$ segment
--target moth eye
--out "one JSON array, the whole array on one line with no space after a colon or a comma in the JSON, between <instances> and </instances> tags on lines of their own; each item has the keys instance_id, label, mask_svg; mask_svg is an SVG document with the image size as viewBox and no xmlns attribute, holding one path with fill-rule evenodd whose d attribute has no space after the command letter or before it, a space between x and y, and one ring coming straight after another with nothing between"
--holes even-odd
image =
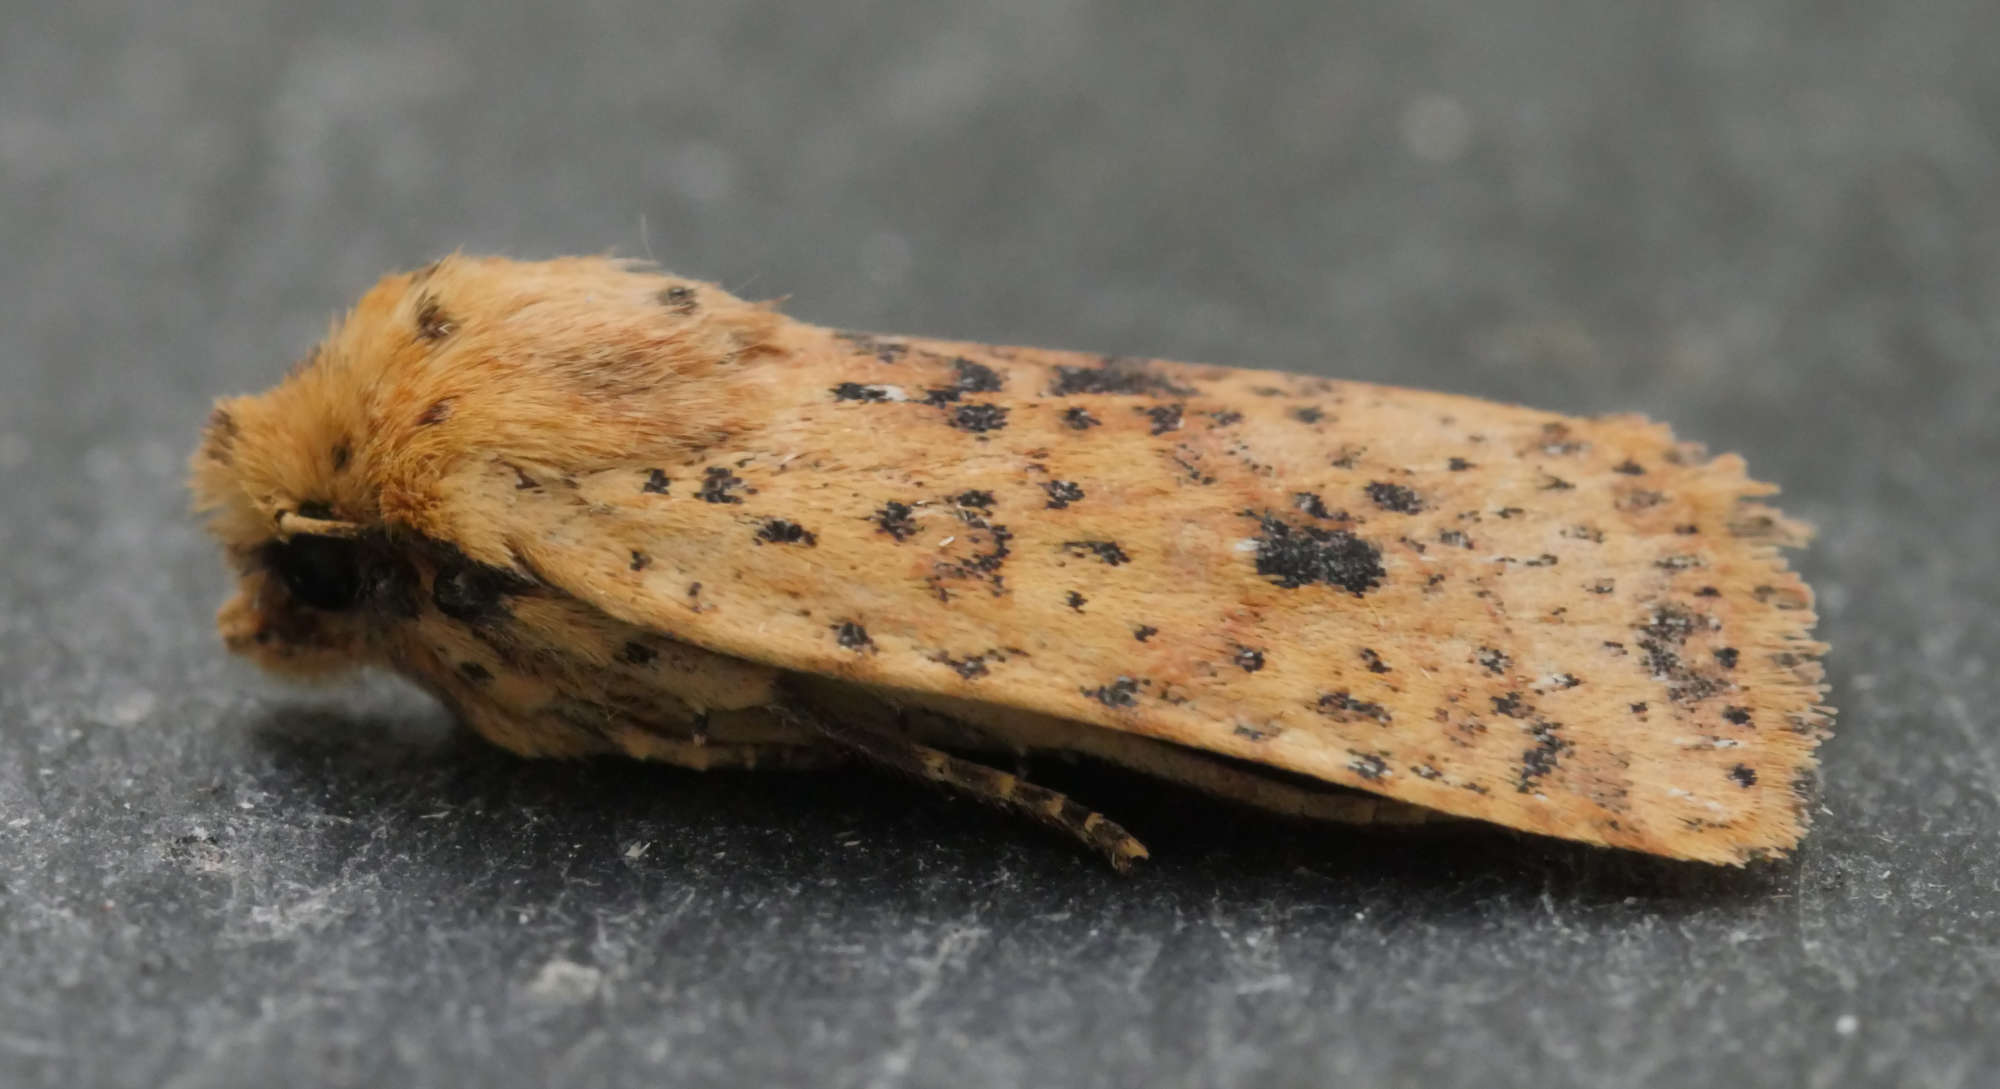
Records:
<instances>
[{"instance_id":1,"label":"moth eye","mask_svg":"<svg viewBox=\"0 0 2000 1089\"><path fill-rule=\"evenodd\" d=\"M358 604L363 590L361 545L354 539L315 535L298 535L287 541L273 542L266 548L266 562L292 597L310 607L327 611L342 611Z\"/></svg>"}]
</instances>

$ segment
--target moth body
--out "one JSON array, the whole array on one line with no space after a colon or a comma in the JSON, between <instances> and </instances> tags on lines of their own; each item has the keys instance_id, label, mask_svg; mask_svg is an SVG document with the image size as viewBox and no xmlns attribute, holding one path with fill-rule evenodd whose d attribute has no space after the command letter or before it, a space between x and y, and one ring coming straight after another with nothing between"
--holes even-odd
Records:
<instances>
[{"instance_id":1,"label":"moth body","mask_svg":"<svg viewBox=\"0 0 2000 1089\"><path fill-rule=\"evenodd\" d=\"M1145 852L1104 816L991 767L1037 751L1083 754L1286 813L1342 820L1481 819L1537 833L1711 862L1738 862L1791 848L1805 829L1815 746L1826 724L1809 592L1778 555L1805 531L1767 506L1735 456L1711 457L1636 417L1580 419L1464 398L1286 374L827 330L631 262L454 257L380 282L283 383L263 394L220 401L193 461L195 492L241 581L219 619L226 644L277 671L308 677L369 665L412 676L491 741L530 756L624 753L699 768L882 764L953 786L1064 828L1123 863Z\"/></svg>"}]
</instances>

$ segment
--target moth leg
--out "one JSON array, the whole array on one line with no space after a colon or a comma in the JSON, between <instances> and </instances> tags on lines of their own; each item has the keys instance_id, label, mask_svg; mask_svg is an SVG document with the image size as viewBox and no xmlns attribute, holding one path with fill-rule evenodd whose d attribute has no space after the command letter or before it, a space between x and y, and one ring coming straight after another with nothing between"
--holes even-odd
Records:
<instances>
[{"instance_id":1,"label":"moth leg","mask_svg":"<svg viewBox=\"0 0 2000 1089\"><path fill-rule=\"evenodd\" d=\"M1061 793L1028 782L1016 776L904 739L828 719L794 707L780 708L780 716L813 729L838 744L874 762L924 780L940 784L997 807L1027 816L1064 832L1104 855L1117 872L1129 872L1134 860L1149 857L1146 848L1119 825Z\"/></svg>"},{"instance_id":2,"label":"moth leg","mask_svg":"<svg viewBox=\"0 0 2000 1089\"><path fill-rule=\"evenodd\" d=\"M1247 762L1229 761L1160 740L1021 711L986 707L962 701L936 701L919 716L903 715L898 724L906 733L915 724L927 739L961 749L946 731L956 726L968 744L983 740L990 746L998 739L1012 744L998 750L1020 756L1039 751L1072 753L1169 781L1226 800L1297 819L1360 825L1407 825L1458 821L1462 818L1370 793L1329 785L1317 786L1278 770L1263 770ZM983 729L983 733L965 729L960 723Z\"/></svg>"}]
</instances>

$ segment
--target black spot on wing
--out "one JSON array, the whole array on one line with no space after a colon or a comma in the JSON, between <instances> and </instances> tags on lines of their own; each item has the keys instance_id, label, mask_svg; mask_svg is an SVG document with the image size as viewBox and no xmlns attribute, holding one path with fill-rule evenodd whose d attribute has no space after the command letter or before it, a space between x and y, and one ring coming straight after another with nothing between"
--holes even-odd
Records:
<instances>
[{"instance_id":1,"label":"black spot on wing","mask_svg":"<svg viewBox=\"0 0 2000 1089\"><path fill-rule=\"evenodd\" d=\"M1065 425L1073 430L1082 431L1099 425L1100 421L1093 416L1085 409L1080 406L1074 406L1065 410L1061 417Z\"/></svg>"},{"instance_id":2,"label":"black spot on wing","mask_svg":"<svg viewBox=\"0 0 2000 1089\"><path fill-rule=\"evenodd\" d=\"M1388 765L1382 756L1371 753L1364 753L1349 749L1350 760L1347 768L1363 778L1372 781L1382 779L1388 773Z\"/></svg>"},{"instance_id":3,"label":"black spot on wing","mask_svg":"<svg viewBox=\"0 0 2000 1089\"><path fill-rule=\"evenodd\" d=\"M1083 499L1086 493L1079 485L1070 481L1056 480L1043 483L1043 488L1048 496L1047 509L1065 509L1072 503Z\"/></svg>"},{"instance_id":4,"label":"black spot on wing","mask_svg":"<svg viewBox=\"0 0 2000 1089\"><path fill-rule=\"evenodd\" d=\"M1182 424L1184 409L1183 405L1176 403L1172 404L1152 406L1135 410L1149 418L1151 424L1149 433L1155 437L1180 428Z\"/></svg>"},{"instance_id":5,"label":"black spot on wing","mask_svg":"<svg viewBox=\"0 0 2000 1089\"><path fill-rule=\"evenodd\" d=\"M883 403L898 399L889 387L880 385L867 385L849 381L831 387L829 391L837 401L849 401L869 403Z\"/></svg>"},{"instance_id":6,"label":"black spot on wing","mask_svg":"<svg viewBox=\"0 0 2000 1089\"><path fill-rule=\"evenodd\" d=\"M671 481L660 468L648 469L646 478L641 488L641 493L667 495Z\"/></svg>"},{"instance_id":7,"label":"black spot on wing","mask_svg":"<svg viewBox=\"0 0 2000 1089\"><path fill-rule=\"evenodd\" d=\"M991 368L963 357L959 357L954 360L954 388L964 393L997 392L1004 388L1004 382L1001 376Z\"/></svg>"},{"instance_id":8,"label":"black spot on wing","mask_svg":"<svg viewBox=\"0 0 2000 1089\"><path fill-rule=\"evenodd\" d=\"M832 626L838 645L845 649L859 653L874 650L874 644L863 625L848 619Z\"/></svg>"},{"instance_id":9,"label":"black spot on wing","mask_svg":"<svg viewBox=\"0 0 2000 1089\"><path fill-rule=\"evenodd\" d=\"M1138 691L1144 682L1130 677L1120 676L1110 683L1093 688L1081 689L1082 694L1108 707L1116 709L1136 707Z\"/></svg>"},{"instance_id":10,"label":"black spot on wing","mask_svg":"<svg viewBox=\"0 0 2000 1089\"><path fill-rule=\"evenodd\" d=\"M948 416L950 425L957 429L977 434L981 434L1002 429L1007 425L1008 408L1002 405L987 403L974 403L956 406Z\"/></svg>"},{"instance_id":11,"label":"black spot on wing","mask_svg":"<svg viewBox=\"0 0 2000 1089\"><path fill-rule=\"evenodd\" d=\"M439 301L433 295L425 294L419 300L416 318L417 335L420 340L431 342L442 340L456 330L456 324L443 310Z\"/></svg>"},{"instance_id":12,"label":"black spot on wing","mask_svg":"<svg viewBox=\"0 0 2000 1089\"><path fill-rule=\"evenodd\" d=\"M919 528L911 516L915 509L909 504L891 500L877 510L872 517L880 532L888 534L895 540L900 542L917 533Z\"/></svg>"},{"instance_id":13,"label":"black spot on wing","mask_svg":"<svg viewBox=\"0 0 2000 1089\"><path fill-rule=\"evenodd\" d=\"M1214 485L1218 479L1203 469L1200 463L1200 455L1185 443L1177 444L1170 458L1181 471L1182 479L1204 486Z\"/></svg>"},{"instance_id":14,"label":"black spot on wing","mask_svg":"<svg viewBox=\"0 0 2000 1089\"><path fill-rule=\"evenodd\" d=\"M758 529L755 537L756 543L789 544L799 544L809 547L816 547L816 536L798 524L787 520L779 519L768 519Z\"/></svg>"},{"instance_id":15,"label":"black spot on wing","mask_svg":"<svg viewBox=\"0 0 2000 1089\"><path fill-rule=\"evenodd\" d=\"M1425 509L1422 500L1414 490L1404 485L1378 481L1367 484L1365 491L1371 501L1380 509L1394 513L1413 514Z\"/></svg>"},{"instance_id":16,"label":"black spot on wing","mask_svg":"<svg viewBox=\"0 0 2000 1089\"><path fill-rule=\"evenodd\" d=\"M969 557L936 563L926 581L941 601L948 601L956 582L971 581L985 584L995 597L1007 593L1002 569L1011 552L1012 533L1006 525L990 521L990 511L962 507L952 512L967 530L962 535L975 550Z\"/></svg>"},{"instance_id":17,"label":"black spot on wing","mask_svg":"<svg viewBox=\"0 0 2000 1089\"><path fill-rule=\"evenodd\" d=\"M1558 765L1562 754L1573 747L1571 743L1560 738L1556 724L1538 720L1529 731L1535 743L1523 752L1516 787L1518 793L1531 793L1536 789L1539 780L1552 773Z\"/></svg>"},{"instance_id":18,"label":"black spot on wing","mask_svg":"<svg viewBox=\"0 0 2000 1089\"><path fill-rule=\"evenodd\" d=\"M656 297L658 302L669 309L681 314L691 314L698 308L698 298L695 289L685 285L673 285L661 290Z\"/></svg>"},{"instance_id":19,"label":"black spot on wing","mask_svg":"<svg viewBox=\"0 0 2000 1089\"><path fill-rule=\"evenodd\" d=\"M439 612L450 618L475 626L503 621L511 617L505 599L534 591L536 584L507 570L475 562L454 548L445 545L446 551L433 576L432 599Z\"/></svg>"},{"instance_id":20,"label":"black spot on wing","mask_svg":"<svg viewBox=\"0 0 2000 1089\"><path fill-rule=\"evenodd\" d=\"M737 476L727 467L713 466L705 469L702 483L696 494L697 498L713 504L739 504L743 502L740 493L754 494L754 489L749 489L744 480Z\"/></svg>"},{"instance_id":21,"label":"black spot on wing","mask_svg":"<svg viewBox=\"0 0 2000 1089\"><path fill-rule=\"evenodd\" d=\"M1730 684L1716 673L1691 665L1684 658L1685 644L1698 632L1710 628L1710 618L1676 603L1668 602L1655 607L1643 622L1636 627L1637 643L1642 651L1641 664L1656 680L1666 683L1669 698L1679 704L1694 704L1727 690Z\"/></svg>"},{"instance_id":22,"label":"black spot on wing","mask_svg":"<svg viewBox=\"0 0 2000 1089\"><path fill-rule=\"evenodd\" d=\"M1071 555L1082 557L1087 556L1092 557L1110 566L1118 566L1129 562L1130 558L1116 542L1105 540L1076 540L1062 542L1062 550Z\"/></svg>"},{"instance_id":23,"label":"black spot on wing","mask_svg":"<svg viewBox=\"0 0 2000 1089\"><path fill-rule=\"evenodd\" d=\"M1056 366L1054 380L1048 392L1055 396L1090 394L1151 395L1193 396L1197 390L1176 383L1144 361L1127 357L1106 357L1095 367Z\"/></svg>"},{"instance_id":24,"label":"black spot on wing","mask_svg":"<svg viewBox=\"0 0 2000 1089\"><path fill-rule=\"evenodd\" d=\"M1385 726L1390 725L1393 720L1391 713L1379 703L1356 698L1348 691L1342 690L1320 695L1313 706L1317 712L1339 722L1350 722L1371 720Z\"/></svg>"},{"instance_id":25,"label":"black spot on wing","mask_svg":"<svg viewBox=\"0 0 2000 1089\"><path fill-rule=\"evenodd\" d=\"M965 658L955 658L947 654L939 653L930 659L950 668L963 679L970 680L987 675L990 671L984 655L976 655Z\"/></svg>"},{"instance_id":26,"label":"black spot on wing","mask_svg":"<svg viewBox=\"0 0 2000 1089\"><path fill-rule=\"evenodd\" d=\"M1344 529L1332 529L1286 522L1270 513L1246 511L1243 515L1257 519L1261 530L1256 541L1256 570L1279 587L1294 589L1316 583L1337 586L1359 597L1386 579L1380 548Z\"/></svg>"}]
</instances>

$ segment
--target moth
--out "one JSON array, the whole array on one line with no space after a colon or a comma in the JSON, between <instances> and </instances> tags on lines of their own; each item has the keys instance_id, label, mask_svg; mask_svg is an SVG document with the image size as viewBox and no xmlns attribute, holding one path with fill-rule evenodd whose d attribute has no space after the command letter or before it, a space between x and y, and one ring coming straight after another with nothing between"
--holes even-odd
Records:
<instances>
[{"instance_id":1,"label":"moth","mask_svg":"<svg viewBox=\"0 0 2000 1089\"><path fill-rule=\"evenodd\" d=\"M1007 771L1027 755L1087 757L1293 816L1360 823L1469 818L1548 836L1707 862L1740 863L1793 848L1807 826L1817 744L1828 723L1810 591L1780 557L1808 531L1759 500L1776 490L1641 417L1577 418L1449 395L1273 372L830 330L642 263L588 257L532 262L458 255L381 281L275 389L218 402L192 461L192 489L239 580L218 621L226 646L281 674L306 678L382 666L414 679L491 742L530 757L616 753L698 769L881 766L931 780L1062 829L1124 868L1147 850L1107 816Z\"/></svg>"}]
</instances>

